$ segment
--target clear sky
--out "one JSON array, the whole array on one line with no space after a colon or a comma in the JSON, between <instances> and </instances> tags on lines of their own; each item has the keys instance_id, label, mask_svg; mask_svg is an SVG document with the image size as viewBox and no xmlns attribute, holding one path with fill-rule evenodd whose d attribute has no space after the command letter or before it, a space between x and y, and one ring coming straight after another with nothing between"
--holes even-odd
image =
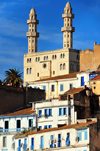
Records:
<instances>
[{"instance_id":1,"label":"clear sky","mask_svg":"<svg viewBox=\"0 0 100 151\"><path fill-rule=\"evenodd\" d=\"M63 27L63 22L62 15L64 12L64 8L68 0L0 0L0 79L3 80L4 78L4 72L7 70L14 68L19 68L23 73L23 58L24 54L28 52L28 42L26 37L26 33L28 30L27 19L28 21L30 11L32 7L36 10L37 16L38 21L39 19L38 32L40 33L40 37L38 39L38 51L44 51L49 50L58 49L63 47L63 35L61 31L61 27ZM95 41L99 44L100 44L100 0L69 0L73 9L73 14L75 14L75 17L73 21L73 27L75 27L75 31L73 37L73 48L78 49L85 50L86 48L93 49L93 45Z\"/></svg>"}]
</instances>

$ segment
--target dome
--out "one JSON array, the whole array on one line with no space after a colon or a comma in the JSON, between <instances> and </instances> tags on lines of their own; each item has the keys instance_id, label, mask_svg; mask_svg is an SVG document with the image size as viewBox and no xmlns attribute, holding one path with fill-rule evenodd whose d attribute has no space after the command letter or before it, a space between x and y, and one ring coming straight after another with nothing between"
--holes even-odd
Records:
<instances>
[{"instance_id":1,"label":"dome","mask_svg":"<svg viewBox=\"0 0 100 151\"><path fill-rule=\"evenodd\" d=\"M71 4L68 2L67 1L66 7L71 7Z\"/></svg>"},{"instance_id":2,"label":"dome","mask_svg":"<svg viewBox=\"0 0 100 151\"><path fill-rule=\"evenodd\" d=\"M30 12L30 14L35 14L35 9L32 8Z\"/></svg>"}]
</instances>

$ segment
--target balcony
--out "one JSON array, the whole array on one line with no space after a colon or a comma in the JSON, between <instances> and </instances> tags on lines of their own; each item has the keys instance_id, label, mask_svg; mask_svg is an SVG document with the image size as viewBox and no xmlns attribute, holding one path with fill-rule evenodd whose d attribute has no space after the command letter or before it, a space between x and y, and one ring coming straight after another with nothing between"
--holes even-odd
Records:
<instances>
[{"instance_id":1,"label":"balcony","mask_svg":"<svg viewBox=\"0 0 100 151\"><path fill-rule=\"evenodd\" d=\"M49 121L53 120L53 116L52 115L50 116L47 114L43 115L38 116L38 122L48 121L51 120Z\"/></svg>"},{"instance_id":2,"label":"balcony","mask_svg":"<svg viewBox=\"0 0 100 151\"><path fill-rule=\"evenodd\" d=\"M73 27L62 27L61 30L62 32L66 31L70 31L74 32L75 30L75 28Z\"/></svg>"},{"instance_id":3,"label":"balcony","mask_svg":"<svg viewBox=\"0 0 100 151\"><path fill-rule=\"evenodd\" d=\"M6 129L0 128L0 133L9 133L22 132L26 129L27 131L32 129L32 131L35 131L36 129L36 127L33 127L33 130L32 127L24 127L22 128L16 128Z\"/></svg>"},{"instance_id":4,"label":"balcony","mask_svg":"<svg viewBox=\"0 0 100 151\"><path fill-rule=\"evenodd\" d=\"M39 20L27 20L27 24L34 23L35 24L39 24Z\"/></svg>"},{"instance_id":5,"label":"balcony","mask_svg":"<svg viewBox=\"0 0 100 151\"><path fill-rule=\"evenodd\" d=\"M62 14L62 18L74 18L74 14Z\"/></svg>"},{"instance_id":6,"label":"balcony","mask_svg":"<svg viewBox=\"0 0 100 151\"><path fill-rule=\"evenodd\" d=\"M39 33L37 32L27 32L26 36L28 37L32 36L33 37L39 37Z\"/></svg>"}]
</instances>

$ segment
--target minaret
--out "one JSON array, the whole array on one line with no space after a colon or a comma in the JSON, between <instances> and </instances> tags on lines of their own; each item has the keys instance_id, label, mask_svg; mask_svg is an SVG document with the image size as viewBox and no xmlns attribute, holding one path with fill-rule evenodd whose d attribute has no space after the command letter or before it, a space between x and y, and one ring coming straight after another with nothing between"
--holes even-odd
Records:
<instances>
[{"instance_id":1,"label":"minaret","mask_svg":"<svg viewBox=\"0 0 100 151\"><path fill-rule=\"evenodd\" d=\"M39 37L39 33L37 31L37 24L40 22L37 20L37 16L35 10L32 8L29 15L29 20L27 20L27 24L29 25L29 31L28 31L26 36L28 37L28 53L32 53L37 52L37 38Z\"/></svg>"},{"instance_id":2,"label":"minaret","mask_svg":"<svg viewBox=\"0 0 100 151\"><path fill-rule=\"evenodd\" d=\"M73 33L75 30L74 26L73 28L72 25L72 19L74 18L74 14L72 14L72 10L71 5L69 2L67 2L66 7L64 9L64 14L62 14L62 18L64 19L64 27L61 28L61 30L63 33L63 48L73 48Z\"/></svg>"}]
</instances>

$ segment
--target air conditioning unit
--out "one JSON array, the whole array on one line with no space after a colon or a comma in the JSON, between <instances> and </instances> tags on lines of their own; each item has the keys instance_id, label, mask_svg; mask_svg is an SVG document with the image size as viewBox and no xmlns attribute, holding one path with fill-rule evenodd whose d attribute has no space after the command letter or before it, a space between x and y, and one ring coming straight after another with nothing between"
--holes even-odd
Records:
<instances>
[{"instance_id":1,"label":"air conditioning unit","mask_svg":"<svg viewBox=\"0 0 100 151\"><path fill-rule=\"evenodd\" d=\"M75 140L77 141L75 142L79 142L79 137L77 136Z\"/></svg>"}]
</instances>

